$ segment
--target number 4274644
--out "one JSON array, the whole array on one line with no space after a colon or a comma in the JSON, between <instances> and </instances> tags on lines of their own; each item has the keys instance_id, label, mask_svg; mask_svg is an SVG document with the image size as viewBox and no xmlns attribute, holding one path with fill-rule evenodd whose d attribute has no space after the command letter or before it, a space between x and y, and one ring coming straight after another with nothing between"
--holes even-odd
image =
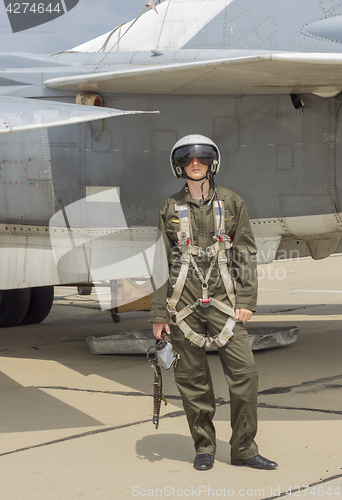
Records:
<instances>
[{"instance_id":1,"label":"number 4274644","mask_svg":"<svg viewBox=\"0 0 342 500\"><path fill-rule=\"evenodd\" d=\"M54 6L50 3L46 6L42 3L33 3L33 4L26 2L22 2L20 3L9 3L6 9L7 12L11 14L19 14L32 13L36 14L51 13L56 12L60 14L61 10L60 1Z\"/></svg>"}]
</instances>

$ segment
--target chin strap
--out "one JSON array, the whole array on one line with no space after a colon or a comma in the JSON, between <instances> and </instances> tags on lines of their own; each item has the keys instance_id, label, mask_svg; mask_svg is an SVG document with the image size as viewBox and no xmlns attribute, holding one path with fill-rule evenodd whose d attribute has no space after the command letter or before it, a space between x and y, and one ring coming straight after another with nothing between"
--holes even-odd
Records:
<instances>
[{"instance_id":1,"label":"chin strap","mask_svg":"<svg viewBox=\"0 0 342 500\"><path fill-rule=\"evenodd\" d=\"M184 172L183 177L185 179L198 182L204 180L210 179L210 176L211 178L209 167L206 173L206 174L206 175L199 179L194 179L189 176Z\"/></svg>"}]
</instances>

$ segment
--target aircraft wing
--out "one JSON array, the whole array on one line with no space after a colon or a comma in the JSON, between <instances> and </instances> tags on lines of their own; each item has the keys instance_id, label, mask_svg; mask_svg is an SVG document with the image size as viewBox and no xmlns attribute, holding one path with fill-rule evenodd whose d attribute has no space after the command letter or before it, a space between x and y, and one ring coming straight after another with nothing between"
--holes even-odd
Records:
<instances>
[{"instance_id":1,"label":"aircraft wing","mask_svg":"<svg viewBox=\"0 0 342 500\"><path fill-rule=\"evenodd\" d=\"M143 65L110 71L56 78L45 81L46 86L57 90L106 92L113 93L154 94L200 94L204 95L241 94L262 94L315 93L326 96L337 95L342 89L342 54L334 53L316 53L284 52L271 54L267 53L263 54L212 60L165 64Z\"/></svg>"},{"instance_id":2,"label":"aircraft wing","mask_svg":"<svg viewBox=\"0 0 342 500\"><path fill-rule=\"evenodd\" d=\"M33 99L5 96L7 97L0 97L0 133L6 133L43 128L67 125L95 120L124 115L146 113L143 111L126 111L103 107L79 105L38 99Z\"/></svg>"}]
</instances>

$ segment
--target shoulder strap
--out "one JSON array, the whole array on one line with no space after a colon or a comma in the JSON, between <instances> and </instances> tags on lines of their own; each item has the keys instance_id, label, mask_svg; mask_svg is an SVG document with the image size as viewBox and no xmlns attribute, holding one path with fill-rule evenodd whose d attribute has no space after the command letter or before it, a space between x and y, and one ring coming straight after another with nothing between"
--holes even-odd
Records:
<instances>
[{"instance_id":1,"label":"shoulder strap","mask_svg":"<svg viewBox=\"0 0 342 500\"><path fill-rule=\"evenodd\" d=\"M225 223L225 217L224 202L215 200L213 203L214 214L215 230L218 234L224 233L225 231L225 226L224 221Z\"/></svg>"}]
</instances>

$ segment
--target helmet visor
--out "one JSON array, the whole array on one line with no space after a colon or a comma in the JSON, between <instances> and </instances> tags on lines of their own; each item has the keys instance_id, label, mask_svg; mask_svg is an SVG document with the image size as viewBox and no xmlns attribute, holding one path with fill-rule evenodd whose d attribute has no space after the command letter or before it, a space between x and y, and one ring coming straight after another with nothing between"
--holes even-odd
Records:
<instances>
[{"instance_id":1,"label":"helmet visor","mask_svg":"<svg viewBox=\"0 0 342 500\"><path fill-rule=\"evenodd\" d=\"M192 145L184 146L179 148L174 151L172 157L173 165L178 166L182 168L189 166L195 157L201 164L208 166L212 164L214 160L218 160L218 153L215 147L208 145L203 145L199 144L197 145Z\"/></svg>"}]
</instances>

